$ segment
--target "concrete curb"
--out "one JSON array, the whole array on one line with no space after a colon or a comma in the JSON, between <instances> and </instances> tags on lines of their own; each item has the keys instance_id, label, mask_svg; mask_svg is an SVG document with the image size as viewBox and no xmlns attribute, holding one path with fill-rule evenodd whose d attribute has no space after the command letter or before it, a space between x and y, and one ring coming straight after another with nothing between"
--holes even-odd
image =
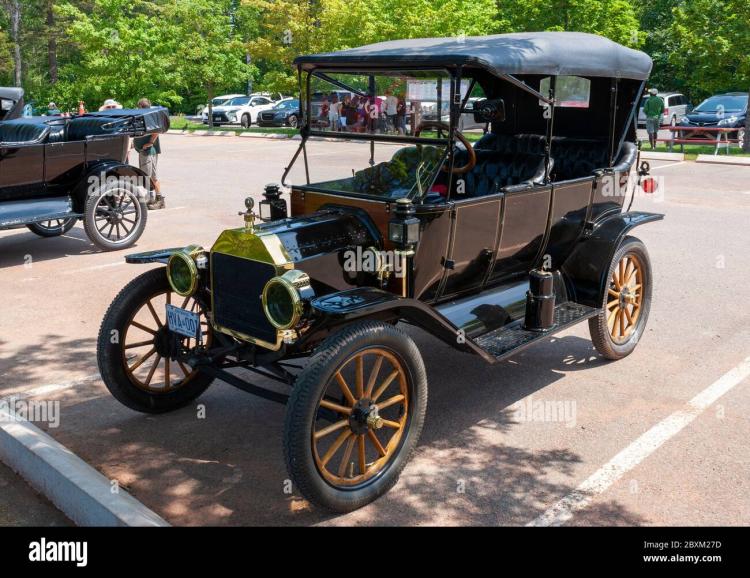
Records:
<instances>
[{"instance_id":1,"label":"concrete curb","mask_svg":"<svg viewBox=\"0 0 750 578\"><path fill-rule=\"evenodd\" d=\"M29 484L46 497L78 526L170 526L167 522L122 489L112 494L110 481L62 445L28 421L21 420L4 410L0 410L0 460L24 478Z\"/></svg>"},{"instance_id":2,"label":"concrete curb","mask_svg":"<svg viewBox=\"0 0 750 578\"><path fill-rule=\"evenodd\" d=\"M641 159L648 160L666 160L683 161L685 157L684 153L665 152L645 151L642 150L640 155Z\"/></svg>"},{"instance_id":3,"label":"concrete curb","mask_svg":"<svg viewBox=\"0 0 750 578\"><path fill-rule=\"evenodd\" d=\"M750 157L743 157L727 155L728 156L708 155L702 154L697 156L696 162L701 163L725 164L734 165L750 166Z\"/></svg>"}]
</instances>

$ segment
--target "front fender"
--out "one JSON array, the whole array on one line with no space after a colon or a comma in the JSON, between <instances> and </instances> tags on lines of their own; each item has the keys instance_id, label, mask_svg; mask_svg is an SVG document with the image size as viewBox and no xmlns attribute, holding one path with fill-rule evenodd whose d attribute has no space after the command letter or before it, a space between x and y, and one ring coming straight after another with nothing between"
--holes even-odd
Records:
<instances>
[{"instance_id":1,"label":"front fender","mask_svg":"<svg viewBox=\"0 0 750 578\"><path fill-rule=\"evenodd\" d=\"M162 249L125 255L125 263L134 264L161 263L166 265L171 255L186 248L184 247L177 247L175 248Z\"/></svg>"},{"instance_id":2,"label":"front fender","mask_svg":"<svg viewBox=\"0 0 750 578\"><path fill-rule=\"evenodd\" d=\"M616 250L628 232L637 226L665 218L663 214L632 211L613 215L597 223L592 231L580 241L563 265L562 270L570 286L576 302L596 308L601 307L608 280L609 266Z\"/></svg>"},{"instance_id":3,"label":"front fender","mask_svg":"<svg viewBox=\"0 0 750 578\"><path fill-rule=\"evenodd\" d=\"M72 195L74 206L77 212L83 213L88 192L93 190L94 187L98 187L110 177L134 179L138 186L142 189L141 194L145 194L150 193L153 189L153 183L148 175L139 168L119 161L111 160L106 160L90 165L87 169L85 175L74 189Z\"/></svg>"},{"instance_id":4,"label":"front fender","mask_svg":"<svg viewBox=\"0 0 750 578\"><path fill-rule=\"evenodd\" d=\"M415 299L407 298L372 287L360 287L326 295L312 300L310 304L320 325L330 329L342 324L365 319L391 319L406 320L439 338L446 343L459 350L478 354L494 363L495 359L475 344L447 319L433 308Z\"/></svg>"}]
</instances>

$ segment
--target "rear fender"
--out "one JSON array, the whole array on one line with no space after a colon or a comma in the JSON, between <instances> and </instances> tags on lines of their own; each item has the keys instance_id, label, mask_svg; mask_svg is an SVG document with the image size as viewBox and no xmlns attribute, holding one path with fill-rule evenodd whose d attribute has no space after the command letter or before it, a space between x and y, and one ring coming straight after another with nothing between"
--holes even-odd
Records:
<instances>
[{"instance_id":1,"label":"rear fender","mask_svg":"<svg viewBox=\"0 0 750 578\"><path fill-rule=\"evenodd\" d=\"M607 287L609 267L615 252L626 235L636 226L663 219L663 214L640 212L634 212L613 215L597 223L591 232L580 241L563 265L562 270L576 302L593 307L600 307Z\"/></svg>"},{"instance_id":2,"label":"rear fender","mask_svg":"<svg viewBox=\"0 0 750 578\"><path fill-rule=\"evenodd\" d=\"M96 163L88 167L85 175L73 191L72 196L74 203L74 207L77 212L83 213L85 207L86 199L89 194L96 194L101 187L106 185L107 178L120 178L127 179L137 187L140 195L144 200L148 200L148 196L153 189L153 183L147 174L138 168L118 161L109 160Z\"/></svg>"}]
</instances>

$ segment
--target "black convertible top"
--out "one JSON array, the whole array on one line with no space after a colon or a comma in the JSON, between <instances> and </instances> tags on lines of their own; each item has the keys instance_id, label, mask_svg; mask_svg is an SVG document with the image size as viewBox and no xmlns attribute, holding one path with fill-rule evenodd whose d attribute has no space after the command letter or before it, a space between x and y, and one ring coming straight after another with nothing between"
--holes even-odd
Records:
<instances>
[{"instance_id":1,"label":"black convertible top","mask_svg":"<svg viewBox=\"0 0 750 578\"><path fill-rule=\"evenodd\" d=\"M487 36L410 39L383 42L335 52L296 57L295 63L307 70L318 67L345 67L353 65L367 66L422 65L449 66L456 65L479 66L497 75L510 74L538 74L625 78L640 80L647 79L652 67L652 59L643 52L631 49L598 35L576 32L522 32Z\"/></svg>"}]
</instances>

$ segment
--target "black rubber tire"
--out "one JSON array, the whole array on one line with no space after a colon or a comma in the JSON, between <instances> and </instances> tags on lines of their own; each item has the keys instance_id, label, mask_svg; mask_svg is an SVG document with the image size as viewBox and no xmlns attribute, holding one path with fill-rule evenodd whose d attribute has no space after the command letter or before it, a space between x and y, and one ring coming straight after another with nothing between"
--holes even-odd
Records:
<instances>
[{"instance_id":1,"label":"black rubber tire","mask_svg":"<svg viewBox=\"0 0 750 578\"><path fill-rule=\"evenodd\" d=\"M298 123L298 119L297 115L290 115L287 120L287 124L291 127L293 128L297 128Z\"/></svg>"},{"instance_id":2,"label":"black rubber tire","mask_svg":"<svg viewBox=\"0 0 750 578\"><path fill-rule=\"evenodd\" d=\"M99 332L97 346L97 362L104 384L116 399L129 408L140 412L152 414L162 413L177 409L188 404L204 392L214 379L202 373L195 376L184 386L163 394L147 392L133 384L126 374L123 364L121 343L112 343L113 331L118 331L117 335L124 335L124 330L133 313L143 304L146 299L169 288L164 266L144 272L134 279L123 288L113 301L104 316Z\"/></svg>"},{"instance_id":3,"label":"black rubber tire","mask_svg":"<svg viewBox=\"0 0 750 578\"><path fill-rule=\"evenodd\" d=\"M53 221L49 221L37 223L31 223L26 225L29 230L39 236L47 238L60 236L66 233L72 229L78 219L75 216L67 219L57 219L54 221L61 221L61 226L47 227L42 223L50 223Z\"/></svg>"},{"instance_id":4,"label":"black rubber tire","mask_svg":"<svg viewBox=\"0 0 750 578\"><path fill-rule=\"evenodd\" d=\"M427 402L428 389L425 369L419 350L409 336L394 326L379 322L367 321L353 324L330 336L317 348L309 363L297 378L287 409L284 427L284 452L288 471L294 486L308 500L318 506L337 512L349 512L372 502L392 488L417 445L423 425ZM319 400L338 368L355 352L370 346L385 347L399 358L406 372L409 385L411 414L399 449L385 469L365 485L350 489L339 489L329 484L318 471L312 450L311 433Z\"/></svg>"},{"instance_id":5,"label":"black rubber tire","mask_svg":"<svg viewBox=\"0 0 750 578\"><path fill-rule=\"evenodd\" d=\"M241 120L241 126L244 128L249 128L252 124L252 119L250 113L246 113L242 115Z\"/></svg>"},{"instance_id":6,"label":"black rubber tire","mask_svg":"<svg viewBox=\"0 0 750 578\"><path fill-rule=\"evenodd\" d=\"M611 360L617 360L625 357L633 351L643 335L648 319L652 295L652 273L650 259L645 245L636 237L626 236L623 240L614 255L609 267L607 275L608 284L614 269L625 255L632 253L639 259L643 267L643 297L640 314L636 322L636 326L626 342L619 344L612 340L607 323L607 313L606 306L609 296L605 289L601 308L601 312L588 320L592 342L599 353L604 357Z\"/></svg>"},{"instance_id":7,"label":"black rubber tire","mask_svg":"<svg viewBox=\"0 0 750 578\"><path fill-rule=\"evenodd\" d=\"M90 240L99 248L105 251L119 250L130 247L139 239L146 225L148 213L146 202L139 192L138 188L126 180L113 186L108 185L87 196L83 218L85 231ZM98 204L105 195L111 194L115 188L122 188L133 198L136 211L136 222L132 232L122 239L117 241L109 239L97 229L95 217Z\"/></svg>"}]
</instances>

